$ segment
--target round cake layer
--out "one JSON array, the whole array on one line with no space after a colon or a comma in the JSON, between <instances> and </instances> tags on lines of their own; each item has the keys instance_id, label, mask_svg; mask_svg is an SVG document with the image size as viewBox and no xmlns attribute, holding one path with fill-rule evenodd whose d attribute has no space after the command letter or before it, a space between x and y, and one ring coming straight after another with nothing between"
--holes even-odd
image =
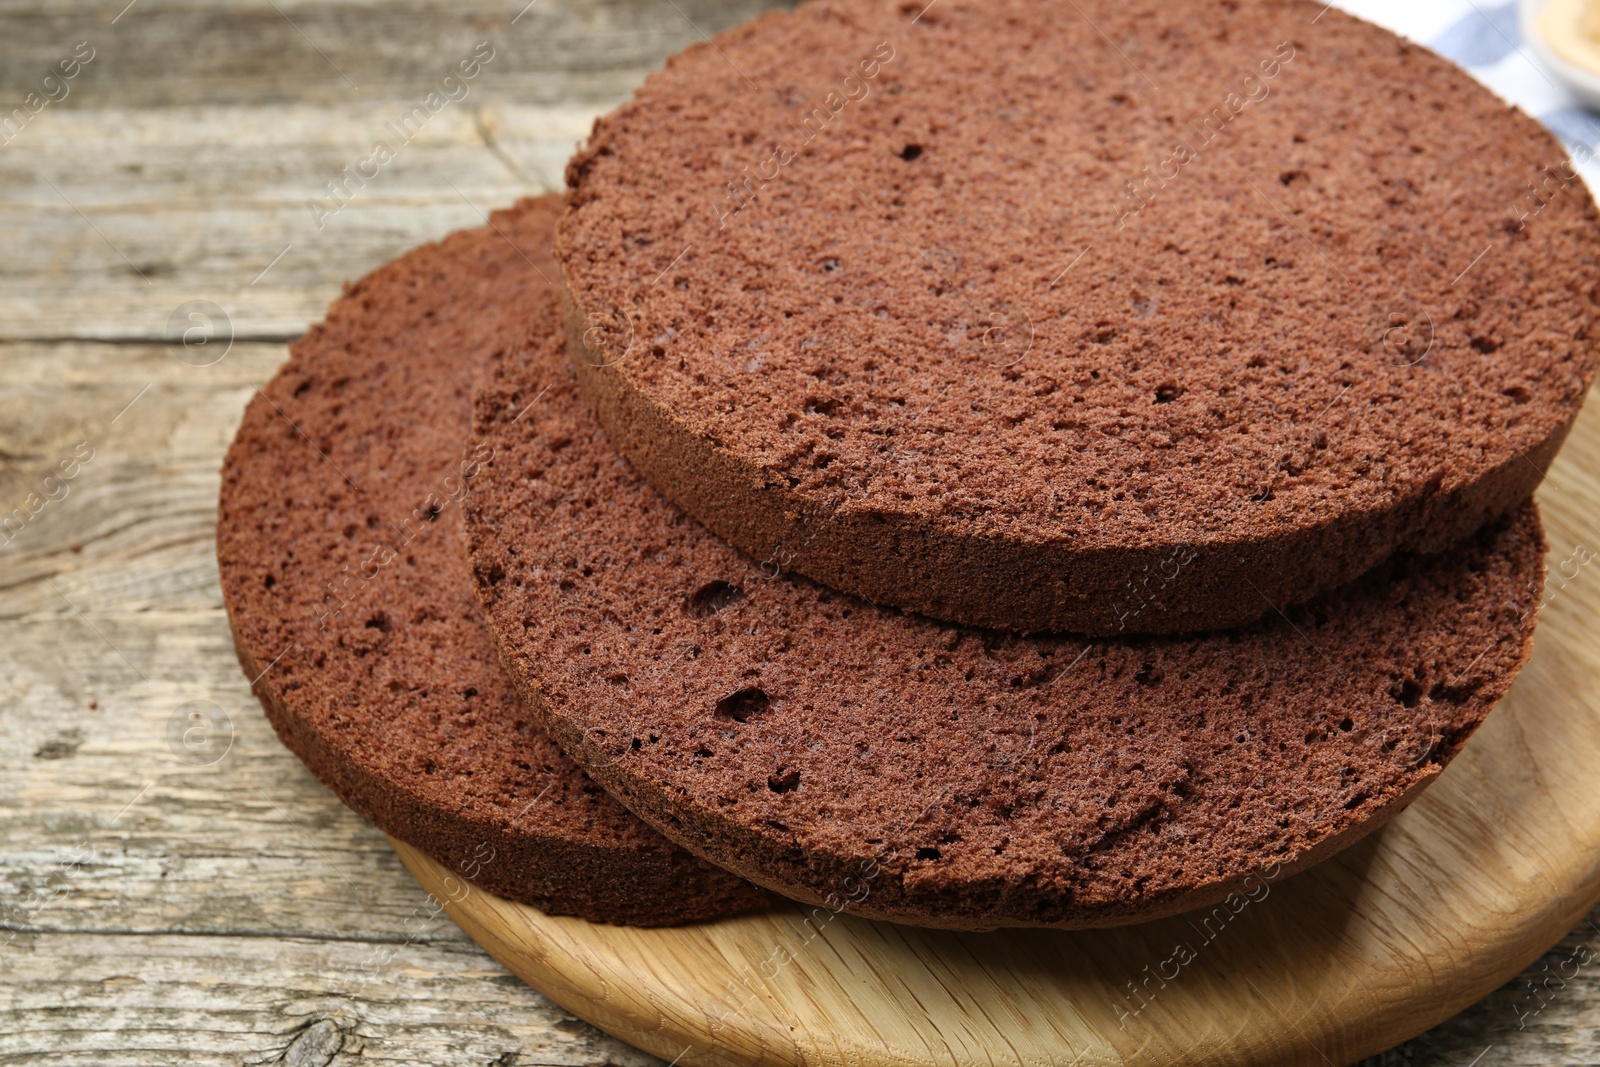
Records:
<instances>
[{"instance_id":1,"label":"round cake layer","mask_svg":"<svg viewBox=\"0 0 1600 1067\"><path fill-rule=\"evenodd\" d=\"M221 582L241 663L280 738L323 782L363 816L488 890L557 914L636 924L676 923L727 914L762 904L765 893L670 844L617 804L565 757L518 698L502 667L470 585L456 506L492 451L485 442L470 441L470 391L475 377L495 359L514 358L529 329L559 332L551 243L558 202L543 197L494 214L487 225L418 249L349 286L321 322L291 347L292 359L249 405L224 467L217 528Z\"/></svg>"},{"instance_id":2,"label":"round cake layer","mask_svg":"<svg viewBox=\"0 0 1600 1067\"><path fill-rule=\"evenodd\" d=\"M872 605L744 557L660 496L613 450L580 395L561 346L550 342L499 368L477 397L474 433L493 448L463 507L475 581L510 671L564 749L617 797L665 834L717 864L789 896L901 922L967 928L1019 925L1088 926L1131 922L1217 901L1251 883L1302 868L1371 832L1433 780L1501 696L1528 655L1542 580L1543 537L1532 502L1447 554L1397 557L1356 583L1244 629L1202 636L1096 640L1019 636L954 626Z\"/></svg>"},{"instance_id":3,"label":"round cake layer","mask_svg":"<svg viewBox=\"0 0 1600 1067\"><path fill-rule=\"evenodd\" d=\"M597 127L568 170L569 208L558 229L572 355L583 387L617 445L663 493L742 550L872 600L948 620L1030 632L1171 633L1240 624L1353 579L1397 550L1441 551L1527 499L1563 438L1593 376L1600 246L1595 209L1582 187L1550 180L1566 154L1554 137L1440 57L1314 0L1087 0L1065 7L1042 0L826 0L764 17L678 56Z\"/></svg>"}]
</instances>

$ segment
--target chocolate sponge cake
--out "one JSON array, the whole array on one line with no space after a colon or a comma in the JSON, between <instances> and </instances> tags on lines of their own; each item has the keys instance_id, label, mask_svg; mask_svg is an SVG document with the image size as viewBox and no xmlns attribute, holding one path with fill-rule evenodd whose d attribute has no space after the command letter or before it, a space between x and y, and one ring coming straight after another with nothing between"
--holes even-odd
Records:
<instances>
[{"instance_id":1,"label":"chocolate sponge cake","mask_svg":"<svg viewBox=\"0 0 1600 1067\"><path fill-rule=\"evenodd\" d=\"M545 197L493 215L488 225L413 251L348 287L324 320L292 347L292 359L250 404L224 466L218 533L220 576L241 663L280 738L332 790L368 819L493 892L556 913L604 921L653 925L711 918L760 905L767 894L670 844L621 807L564 757L506 679L472 593L459 528L458 501L490 452L482 442L469 444L471 383L485 366L516 351L535 312L554 317L556 269L550 253L557 204Z\"/></svg>"},{"instance_id":2,"label":"chocolate sponge cake","mask_svg":"<svg viewBox=\"0 0 1600 1067\"><path fill-rule=\"evenodd\" d=\"M1518 195L1567 155L1555 138L1440 57L1315 0L1077 0L817 0L725 33L678 56L595 129L568 169L569 206L559 232L571 354L581 385L615 443L666 496L744 551L874 601L950 620L1029 632L1173 633L1245 623L1353 579L1398 550L1438 552L1523 504L1567 431L1594 373L1600 234L1588 195L1559 196L1530 218Z\"/></svg>"},{"instance_id":3,"label":"chocolate sponge cake","mask_svg":"<svg viewBox=\"0 0 1600 1067\"><path fill-rule=\"evenodd\" d=\"M1542 580L1543 535L1531 501L1443 555L1395 557L1356 582L1239 630L1191 637L1033 638L955 626L873 605L743 556L659 495L613 450L582 397L560 344L551 341L500 367L476 399L475 436L490 449L462 510L476 583L510 671L564 749L635 812L699 855L788 896L900 922L961 928L1113 925L1216 902L1244 883L1297 870L1370 833L1436 777L1501 696L1528 655Z\"/></svg>"}]
</instances>

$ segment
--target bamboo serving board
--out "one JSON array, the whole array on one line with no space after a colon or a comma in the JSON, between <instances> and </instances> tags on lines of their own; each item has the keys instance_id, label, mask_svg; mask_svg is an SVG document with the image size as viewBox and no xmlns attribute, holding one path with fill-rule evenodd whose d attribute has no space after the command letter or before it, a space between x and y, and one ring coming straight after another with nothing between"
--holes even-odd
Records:
<instances>
[{"instance_id":1,"label":"bamboo serving board","mask_svg":"<svg viewBox=\"0 0 1600 1067\"><path fill-rule=\"evenodd\" d=\"M673 929L630 929L550 916L478 891L408 846L393 842L403 861L463 929L501 963L569 1010L626 1041L677 1064L833 1065L1118 1064L1343 1065L1393 1045L1443 1020L1510 978L1573 927L1600 896L1600 562L1600 409L1589 405L1539 494L1550 545L1547 587L1533 658L1500 706L1435 784L1379 833L1302 875L1261 886L1246 903L1108 931L960 933L896 926L793 905L774 912Z\"/></svg>"}]
</instances>

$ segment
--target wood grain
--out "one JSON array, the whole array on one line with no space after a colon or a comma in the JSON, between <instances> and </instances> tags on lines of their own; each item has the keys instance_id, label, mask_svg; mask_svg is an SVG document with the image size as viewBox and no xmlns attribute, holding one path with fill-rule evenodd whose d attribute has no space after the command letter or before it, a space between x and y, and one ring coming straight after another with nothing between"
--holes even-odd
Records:
<instances>
[{"instance_id":1,"label":"wood grain","mask_svg":"<svg viewBox=\"0 0 1600 1067\"><path fill-rule=\"evenodd\" d=\"M342 205L325 187L370 154L373 142L405 109L389 104L294 105L242 117L235 109L175 108L149 114L123 111L47 114L49 130L25 129L23 137L59 135L53 152L29 145L28 158L46 178L0 202L0 225L11 237L0 275L9 299L0 305L0 337L18 339L165 340L170 313L188 301L205 298L225 310L228 331L237 339L286 340L320 317L341 283L425 240L481 221L488 209L522 194L559 188L562 165L593 116L587 109L487 105L439 112L381 173ZM105 146L91 158L83 158L82 145Z\"/></svg>"},{"instance_id":2,"label":"wood grain","mask_svg":"<svg viewBox=\"0 0 1600 1067\"><path fill-rule=\"evenodd\" d=\"M1491 992L1542 954L1600 899L1600 614L1595 546L1600 543L1600 409L1583 414L1540 497L1552 549L1551 572L1533 657L1506 698L1431 789L1377 834L1304 874L1256 889L1233 905L1114 930L963 933L899 927L801 907L675 929L633 930L553 917L460 886L441 868L405 845L396 848L425 887L490 954L580 1016L636 1045L683 1064L829 1067L913 1064L1256 1065L1345 1063L1409 1038ZM1600 946L1583 943L1555 963L1556 982L1600 964ZM1521 1026L1564 986L1553 984L1512 1004L1512 1016Z\"/></svg>"},{"instance_id":3,"label":"wood grain","mask_svg":"<svg viewBox=\"0 0 1600 1067\"><path fill-rule=\"evenodd\" d=\"M447 110L320 232L304 201L370 147L372 132L416 99L464 46L509 26L524 3L276 3L259 3L0 0L0 112L8 111L77 40L92 40L98 53L64 103L44 109L0 154L0 514L8 514L82 440L96 451L63 499L49 504L0 551L0 1064L646 1064L656 1061L596 1031L504 971L434 909L380 834L329 796L272 737L233 661L211 546L219 463L247 398L284 357L283 342L317 318L344 281L521 195L554 187L571 144L670 50L766 7L760 0L674 0L604 0L538 0L460 107ZM1371 1063L1493 1066L1594 1063L1600 1025L1600 968L1568 962L1600 946L1594 927L1578 923L1563 943L1466 1012ZM173 712L188 701L213 701L232 725L231 743L213 764L185 763L166 737ZM220 362L196 367L201 354L163 341L175 307L201 298L224 308L235 343ZM315 50L319 48L357 83L353 91ZM1593 598L1587 570L1572 597Z\"/></svg>"},{"instance_id":4,"label":"wood grain","mask_svg":"<svg viewBox=\"0 0 1600 1067\"><path fill-rule=\"evenodd\" d=\"M483 93L527 104L608 106L627 94L670 53L771 8L792 5L761 0L537 0L462 0L412 0L389 4L311 0L110 0L6 0L0 7L7 31L0 35L0 100L23 96L77 41L88 40L97 51L64 103L71 107L104 106L114 97L120 106L149 110L199 102L256 109L293 102L324 104L361 99L398 100L414 96L440 77L455 59L487 36L506 43Z\"/></svg>"}]
</instances>

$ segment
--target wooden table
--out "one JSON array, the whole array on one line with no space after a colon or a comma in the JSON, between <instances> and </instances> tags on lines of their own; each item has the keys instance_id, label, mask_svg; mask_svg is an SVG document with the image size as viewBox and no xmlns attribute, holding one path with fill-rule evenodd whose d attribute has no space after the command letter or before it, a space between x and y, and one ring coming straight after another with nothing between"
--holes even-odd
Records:
<instances>
[{"instance_id":1,"label":"wooden table","mask_svg":"<svg viewBox=\"0 0 1600 1067\"><path fill-rule=\"evenodd\" d=\"M240 3L17 0L0 9L0 168L0 733L0 1063L143 1064L636 1064L655 1062L573 1018L497 966L430 906L379 834L339 804L274 739L238 671L220 601L212 545L219 463L246 400L347 279L526 193L556 189L573 143L670 51L755 14L763 0L509 0L505 3ZM1370 1063L1495 1065L1595 1063L1600 1040L1600 959L1600 926L1586 922L1524 975L1457 1018ZM431 90L442 99L381 167L366 162ZM471 80L444 82L457 62L487 53Z\"/></svg>"}]
</instances>

